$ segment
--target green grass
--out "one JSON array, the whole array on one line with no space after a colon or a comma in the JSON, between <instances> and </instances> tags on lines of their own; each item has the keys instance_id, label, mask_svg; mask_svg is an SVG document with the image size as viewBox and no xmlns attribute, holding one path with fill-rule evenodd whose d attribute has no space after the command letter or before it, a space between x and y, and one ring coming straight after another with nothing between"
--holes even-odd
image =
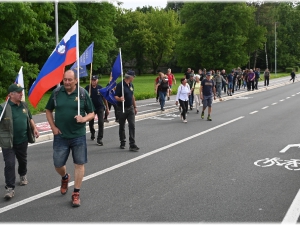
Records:
<instances>
[{"instance_id":1,"label":"green grass","mask_svg":"<svg viewBox=\"0 0 300 225\"><path fill-rule=\"evenodd\" d=\"M154 88L154 82L157 76L158 75L154 75L147 74L140 76L136 76L133 82L135 90L135 94L136 100L142 100L151 98L155 98L156 96ZM29 104L29 108L31 112L33 115L38 113L45 112L45 107L48 101L51 94L51 91L45 94L37 106L37 108L32 108L34 107L30 104ZM180 83L180 79L183 77L183 73L176 73L178 74L174 74L176 79L176 84L175 86L173 81L172 93L173 95L177 94L177 89ZM99 84L104 87L108 84L109 80L109 76L102 76L99 80ZM288 76L291 74L285 73L278 73L275 77L275 73L271 73L271 75L270 79L273 79ZM81 81L80 84L82 87L86 87L89 83L89 81L85 82ZM117 83L121 81L121 78L117 79ZM26 101L29 102L27 95L26 97ZM261 79L263 80L263 75L261 75Z\"/></svg>"}]
</instances>

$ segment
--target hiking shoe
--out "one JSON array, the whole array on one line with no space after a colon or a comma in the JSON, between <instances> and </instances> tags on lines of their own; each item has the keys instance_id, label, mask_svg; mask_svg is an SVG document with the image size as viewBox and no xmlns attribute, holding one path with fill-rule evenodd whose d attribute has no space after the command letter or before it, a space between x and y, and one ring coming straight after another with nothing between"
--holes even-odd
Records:
<instances>
[{"instance_id":1,"label":"hiking shoe","mask_svg":"<svg viewBox=\"0 0 300 225\"><path fill-rule=\"evenodd\" d=\"M208 121L212 121L211 117L209 115L207 118Z\"/></svg>"},{"instance_id":2,"label":"hiking shoe","mask_svg":"<svg viewBox=\"0 0 300 225\"><path fill-rule=\"evenodd\" d=\"M201 113L201 118L204 119L204 112Z\"/></svg>"},{"instance_id":3,"label":"hiking shoe","mask_svg":"<svg viewBox=\"0 0 300 225\"><path fill-rule=\"evenodd\" d=\"M167 100L170 100L170 97L167 97Z\"/></svg>"},{"instance_id":4,"label":"hiking shoe","mask_svg":"<svg viewBox=\"0 0 300 225\"><path fill-rule=\"evenodd\" d=\"M70 174L68 174L68 178L65 180L62 179L61 182L61 186L60 190L62 195L65 195L67 193L68 189L68 185L70 178Z\"/></svg>"},{"instance_id":5,"label":"hiking shoe","mask_svg":"<svg viewBox=\"0 0 300 225\"><path fill-rule=\"evenodd\" d=\"M107 119L102 120L107 123L109 123L109 120Z\"/></svg>"},{"instance_id":6,"label":"hiking shoe","mask_svg":"<svg viewBox=\"0 0 300 225\"><path fill-rule=\"evenodd\" d=\"M79 192L73 192L72 197L72 206L75 207L79 207L80 205L80 199L79 194L80 196Z\"/></svg>"},{"instance_id":7,"label":"hiking shoe","mask_svg":"<svg viewBox=\"0 0 300 225\"><path fill-rule=\"evenodd\" d=\"M92 133L91 131L91 140L95 140L95 133Z\"/></svg>"},{"instance_id":8,"label":"hiking shoe","mask_svg":"<svg viewBox=\"0 0 300 225\"><path fill-rule=\"evenodd\" d=\"M121 143L120 148L121 149L125 149L125 145L122 145Z\"/></svg>"},{"instance_id":9,"label":"hiking shoe","mask_svg":"<svg viewBox=\"0 0 300 225\"><path fill-rule=\"evenodd\" d=\"M132 151L138 152L137 151L140 149L135 145L131 145L133 146L130 146L129 150Z\"/></svg>"},{"instance_id":10,"label":"hiking shoe","mask_svg":"<svg viewBox=\"0 0 300 225\"><path fill-rule=\"evenodd\" d=\"M97 139L97 145L102 146L103 146L103 144L102 139Z\"/></svg>"},{"instance_id":11,"label":"hiking shoe","mask_svg":"<svg viewBox=\"0 0 300 225\"><path fill-rule=\"evenodd\" d=\"M4 198L8 200L9 199L10 199L14 196L14 192L15 193L13 188L6 188L6 193L4 197Z\"/></svg>"},{"instance_id":12,"label":"hiking shoe","mask_svg":"<svg viewBox=\"0 0 300 225\"><path fill-rule=\"evenodd\" d=\"M20 176L20 186L23 186L28 184L28 181L26 175L22 176Z\"/></svg>"}]
</instances>

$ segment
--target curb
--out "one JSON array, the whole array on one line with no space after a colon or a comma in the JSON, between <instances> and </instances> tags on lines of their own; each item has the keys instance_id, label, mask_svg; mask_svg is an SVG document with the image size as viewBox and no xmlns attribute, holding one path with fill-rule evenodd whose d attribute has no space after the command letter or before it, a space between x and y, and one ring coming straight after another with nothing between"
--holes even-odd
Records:
<instances>
[{"instance_id":1,"label":"curb","mask_svg":"<svg viewBox=\"0 0 300 225\"><path fill-rule=\"evenodd\" d=\"M243 93L235 94L234 96L230 96L222 97L222 101L219 101L215 100L212 102L217 103L223 102L237 97L250 95L253 94L270 90L280 87L292 84L293 83L288 82L284 82L279 84L268 87L263 87L258 90L245 92ZM163 115L168 113L177 111L178 107L174 106L174 107L171 106L172 108L165 109L165 111L158 111L135 116L136 121L151 117L158 115ZM46 141L53 140L53 135L51 132L50 134L42 135L38 138L37 138L35 143L33 144L29 144L29 146L37 143ZM109 127L118 125L118 123L114 121L110 121L108 125L108 123L104 123L104 127ZM94 128L98 130L98 126L95 122ZM89 131L89 127L87 124L86 128L87 134ZM295 80L295 83L299 82L299 80Z\"/></svg>"}]
</instances>

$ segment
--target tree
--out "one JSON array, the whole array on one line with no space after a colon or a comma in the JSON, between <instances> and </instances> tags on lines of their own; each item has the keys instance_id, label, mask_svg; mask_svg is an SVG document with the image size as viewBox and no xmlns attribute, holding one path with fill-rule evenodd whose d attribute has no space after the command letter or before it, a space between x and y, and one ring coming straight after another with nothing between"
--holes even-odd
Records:
<instances>
[{"instance_id":1,"label":"tree","mask_svg":"<svg viewBox=\"0 0 300 225\"><path fill-rule=\"evenodd\" d=\"M255 8L243 3L185 3L180 13L180 19L185 22L181 31L177 47L178 63L184 67L192 67L196 68L205 67L210 69L215 68L224 69L231 69L235 67L245 65L248 61L248 53L252 50L263 46L264 41L264 31L261 27L255 28L254 19ZM259 30L259 37L255 38L251 36L256 29Z\"/></svg>"}]
</instances>

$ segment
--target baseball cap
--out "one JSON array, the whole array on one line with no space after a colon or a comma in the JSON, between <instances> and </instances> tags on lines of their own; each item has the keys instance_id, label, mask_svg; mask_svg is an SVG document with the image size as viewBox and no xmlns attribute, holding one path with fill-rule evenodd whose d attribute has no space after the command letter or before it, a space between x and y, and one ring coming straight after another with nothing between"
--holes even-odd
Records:
<instances>
[{"instance_id":1,"label":"baseball cap","mask_svg":"<svg viewBox=\"0 0 300 225\"><path fill-rule=\"evenodd\" d=\"M97 75L93 75L92 78L92 80L97 80L98 78L98 76Z\"/></svg>"},{"instance_id":2,"label":"baseball cap","mask_svg":"<svg viewBox=\"0 0 300 225\"><path fill-rule=\"evenodd\" d=\"M25 88L22 88L20 84L11 84L8 89L8 93L13 92L20 92Z\"/></svg>"},{"instance_id":3,"label":"baseball cap","mask_svg":"<svg viewBox=\"0 0 300 225\"><path fill-rule=\"evenodd\" d=\"M209 72L206 73L207 76L211 76L211 73Z\"/></svg>"},{"instance_id":4,"label":"baseball cap","mask_svg":"<svg viewBox=\"0 0 300 225\"><path fill-rule=\"evenodd\" d=\"M129 70L129 72L128 70L126 74L131 76L135 77L135 72L133 70Z\"/></svg>"}]
</instances>

